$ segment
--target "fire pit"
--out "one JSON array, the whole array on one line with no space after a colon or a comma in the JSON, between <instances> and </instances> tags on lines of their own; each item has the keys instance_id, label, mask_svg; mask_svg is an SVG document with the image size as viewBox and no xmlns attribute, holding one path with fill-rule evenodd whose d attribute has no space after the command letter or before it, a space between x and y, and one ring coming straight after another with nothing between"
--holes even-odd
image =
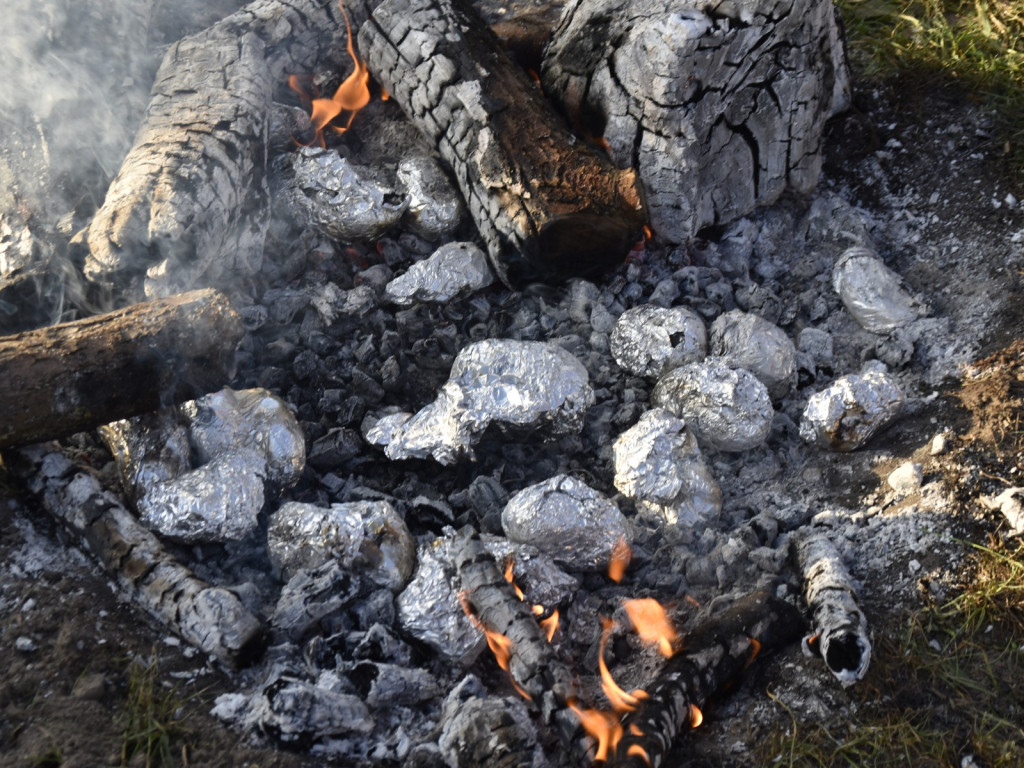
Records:
<instances>
[{"instance_id":1,"label":"fire pit","mask_svg":"<svg viewBox=\"0 0 1024 768\"><path fill-rule=\"evenodd\" d=\"M225 683L210 709L241 738L287 752L362 766L674 765L690 732L748 716L754 730L777 726L754 675L803 718L820 718L868 675L881 605L912 600L920 576L957 558L945 488L920 455L889 476L914 439L946 431L927 422L939 388L975 357L999 303L978 304L944 289L943 269L970 269L928 243L931 190L894 193L880 165L907 150L897 143L819 178L829 140L824 121L849 106L847 71L829 2L714 8L581 1L513 47L495 9L443 0L373 5L259 0L218 20L198 17L170 39L137 135L101 202L79 206L60 229L0 209L0 304L10 336L0 339L0 379L12 393L43 391L41 399L9 398L4 465L32 497L9 508L21 532L41 530L88 554L124 597ZM99 373L155 345L167 359L152 379L102 385L116 394L92 415ZM182 336L206 317L179 296L215 305L216 331ZM18 658L29 659L45 641L30 629L14 630ZM98 329L94 352L68 354L87 317ZM126 340L117 329L125 313L154 334ZM44 358L59 373L38 385L31 366ZM145 73L156 66L145 40L133 65ZM1024 239L1019 232L1005 264L1024 265ZM30 573L26 548L5 554L20 573ZM42 315L69 323L30 334ZM161 297L182 312L153 318ZM1020 228L1020 213L1006 204L997 213ZM862 485L884 467L890 485ZM708 751L729 760L725 736ZM881 190L868 206L859 183Z\"/></svg>"}]
</instances>

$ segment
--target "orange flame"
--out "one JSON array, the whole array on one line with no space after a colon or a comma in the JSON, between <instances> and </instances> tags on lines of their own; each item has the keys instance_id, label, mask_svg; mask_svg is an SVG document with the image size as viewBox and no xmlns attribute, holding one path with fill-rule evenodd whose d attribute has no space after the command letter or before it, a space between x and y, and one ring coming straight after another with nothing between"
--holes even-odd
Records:
<instances>
[{"instance_id":1,"label":"orange flame","mask_svg":"<svg viewBox=\"0 0 1024 768\"><path fill-rule=\"evenodd\" d=\"M575 701L569 701L568 705L580 720L582 726L589 736L597 740L597 747L595 755L595 761L602 762L607 761L610 754L614 753L615 748L623 736L623 728L614 714L610 712L579 707Z\"/></svg>"},{"instance_id":2,"label":"orange flame","mask_svg":"<svg viewBox=\"0 0 1024 768\"><path fill-rule=\"evenodd\" d=\"M613 548L609 564L608 575L610 579L616 583L620 583L630 562L632 557L632 553L628 543L624 537L621 536Z\"/></svg>"},{"instance_id":3,"label":"orange flame","mask_svg":"<svg viewBox=\"0 0 1024 768\"><path fill-rule=\"evenodd\" d=\"M350 21L343 3L339 3L346 27L347 37L347 50L354 63L354 70L341 84L330 99L320 98L311 98L311 123L317 134L312 142L324 147L323 131L327 126L339 133L344 133L349 129L357 112L369 103L371 96L369 86L370 75L368 69L356 51ZM301 94L307 96L298 76L292 74L289 78L289 86ZM328 124L344 112L348 112L347 121L341 126Z\"/></svg>"},{"instance_id":4,"label":"orange flame","mask_svg":"<svg viewBox=\"0 0 1024 768\"><path fill-rule=\"evenodd\" d=\"M527 700L532 701L530 694L521 687L511 674L510 663L512 650L514 646L513 641L500 633L490 629L477 617L474 607L466 592L460 592L458 596L461 606L466 615L472 623L484 633L486 641L499 666L508 673L510 681L517 692Z\"/></svg>"},{"instance_id":5,"label":"orange flame","mask_svg":"<svg viewBox=\"0 0 1024 768\"><path fill-rule=\"evenodd\" d=\"M609 637L614 626L614 622L610 619L602 617L603 630L599 646L599 665L603 691L611 704L616 713L632 712L637 708L642 700L647 698L648 694L640 689L634 690L631 694L624 691L614 680L605 661L605 651Z\"/></svg>"},{"instance_id":6,"label":"orange flame","mask_svg":"<svg viewBox=\"0 0 1024 768\"><path fill-rule=\"evenodd\" d=\"M552 642L554 635L557 630L559 623L559 613L556 608L548 618L540 620L539 623L542 628L545 632L548 642ZM536 608L541 606L533 606Z\"/></svg>"},{"instance_id":7,"label":"orange flame","mask_svg":"<svg viewBox=\"0 0 1024 768\"><path fill-rule=\"evenodd\" d=\"M690 705L690 726L695 729L701 725L703 721L703 713L697 706L691 703Z\"/></svg>"},{"instance_id":8,"label":"orange flame","mask_svg":"<svg viewBox=\"0 0 1024 768\"><path fill-rule=\"evenodd\" d=\"M634 744L627 749L627 756L636 756L642 759L648 766L652 766L651 760L647 752L640 745Z\"/></svg>"},{"instance_id":9,"label":"orange flame","mask_svg":"<svg viewBox=\"0 0 1024 768\"><path fill-rule=\"evenodd\" d=\"M538 618L538 623L544 631L549 643L551 642L559 623L559 614L557 608L546 618L542 619ZM525 602L526 598L525 594L521 587L514 580L514 561L510 558L506 563L504 574L504 578L511 584L519 600ZM540 604L535 604L530 607L535 616L540 617L546 612L546 608Z\"/></svg>"},{"instance_id":10,"label":"orange flame","mask_svg":"<svg viewBox=\"0 0 1024 768\"><path fill-rule=\"evenodd\" d=\"M664 608L655 600L650 598L626 600L624 607L638 635L644 642L658 645L659 652L668 659L675 653L674 646L678 639L678 635Z\"/></svg>"}]
</instances>

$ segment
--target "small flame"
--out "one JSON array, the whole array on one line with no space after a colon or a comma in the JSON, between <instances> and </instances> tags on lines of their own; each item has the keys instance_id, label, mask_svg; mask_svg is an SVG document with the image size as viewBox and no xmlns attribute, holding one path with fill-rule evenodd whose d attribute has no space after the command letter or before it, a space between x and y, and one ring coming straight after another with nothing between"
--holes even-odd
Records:
<instances>
[{"instance_id":1,"label":"small flame","mask_svg":"<svg viewBox=\"0 0 1024 768\"><path fill-rule=\"evenodd\" d=\"M611 712L593 709L580 708L575 701L569 701L568 705L580 720L582 726L587 733L598 742L594 761L605 762L614 751L616 746L623 736L623 728L616 716Z\"/></svg>"},{"instance_id":2,"label":"small flame","mask_svg":"<svg viewBox=\"0 0 1024 768\"><path fill-rule=\"evenodd\" d=\"M546 613L546 608L540 604L535 604L531 606L532 613L538 617L538 623L544 631L549 643L552 641L554 634L557 629L559 621L559 614L556 608L549 617L541 619L540 617ZM520 601L526 602L526 597L524 592L514 580L514 561L510 558L506 563L504 574L504 578L511 584L516 594Z\"/></svg>"},{"instance_id":3,"label":"small flame","mask_svg":"<svg viewBox=\"0 0 1024 768\"><path fill-rule=\"evenodd\" d=\"M369 103L371 96L369 86L369 71L355 49L351 24L343 3L339 3L346 27L347 37L347 50L354 63L354 70L341 84L330 99L320 98L312 98L310 103L311 111L311 123L317 134L312 142L324 147L323 131L327 126L339 133L344 133L349 129L357 112ZM293 74L289 79L289 85L305 97L309 98L306 90L302 87L300 78ZM347 119L343 126L329 124L345 112L349 112Z\"/></svg>"},{"instance_id":4,"label":"small flame","mask_svg":"<svg viewBox=\"0 0 1024 768\"><path fill-rule=\"evenodd\" d=\"M752 663L759 654L762 648L762 644L756 638L750 637L749 640L751 647L751 653L747 661L748 666Z\"/></svg>"},{"instance_id":5,"label":"small flame","mask_svg":"<svg viewBox=\"0 0 1024 768\"><path fill-rule=\"evenodd\" d=\"M652 766L651 760L647 752L640 745L632 744L627 750L627 756L636 756L643 760L648 766Z\"/></svg>"},{"instance_id":6,"label":"small flame","mask_svg":"<svg viewBox=\"0 0 1024 768\"><path fill-rule=\"evenodd\" d=\"M509 674L509 679L516 691L528 701L532 701L530 694L521 687L511 674L510 663L512 650L515 644L510 639L500 633L490 629L477 617L475 609L466 592L460 592L458 597L463 610L471 622L484 633L487 643L499 666Z\"/></svg>"},{"instance_id":7,"label":"small flame","mask_svg":"<svg viewBox=\"0 0 1024 768\"><path fill-rule=\"evenodd\" d=\"M628 543L624 537L620 537L613 548L609 564L608 575L610 579L616 583L620 583L630 562L632 557L632 553Z\"/></svg>"},{"instance_id":8,"label":"small flame","mask_svg":"<svg viewBox=\"0 0 1024 768\"><path fill-rule=\"evenodd\" d=\"M664 608L655 600L650 598L626 600L624 607L638 635L644 642L658 645L659 652L668 659L675 653L674 646L678 639L678 635Z\"/></svg>"},{"instance_id":9,"label":"small flame","mask_svg":"<svg viewBox=\"0 0 1024 768\"><path fill-rule=\"evenodd\" d=\"M689 715L690 715L689 719L691 728L695 729L701 725L703 721L703 713L696 705L691 703L689 706L690 710Z\"/></svg>"},{"instance_id":10,"label":"small flame","mask_svg":"<svg viewBox=\"0 0 1024 768\"><path fill-rule=\"evenodd\" d=\"M556 608L548 618L540 620L539 623L542 628L545 632L548 642L552 642L554 635L557 630L559 623L559 613ZM536 608L540 606L535 606Z\"/></svg>"},{"instance_id":11,"label":"small flame","mask_svg":"<svg viewBox=\"0 0 1024 768\"><path fill-rule=\"evenodd\" d=\"M632 712L637 708L642 700L647 698L648 694L640 689L634 690L631 694L624 691L614 680L605 661L605 651L614 623L611 619L602 618L603 631L599 646L599 665L602 682L602 688L616 713Z\"/></svg>"}]
</instances>

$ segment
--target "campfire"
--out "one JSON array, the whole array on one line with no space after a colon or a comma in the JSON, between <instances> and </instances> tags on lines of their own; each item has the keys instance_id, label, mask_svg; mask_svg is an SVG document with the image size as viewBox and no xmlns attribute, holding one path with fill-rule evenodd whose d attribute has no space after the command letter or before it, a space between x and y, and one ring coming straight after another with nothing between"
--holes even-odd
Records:
<instances>
[{"instance_id":1,"label":"campfire","mask_svg":"<svg viewBox=\"0 0 1024 768\"><path fill-rule=\"evenodd\" d=\"M857 450L900 417L924 371L915 357L938 320L879 254L866 218L838 195L817 191L826 119L847 107L849 85L840 32L828 0L718 4L576 0L545 21L494 18L459 0L386 0L382 3L258 0L167 48L136 138L100 203L62 245L15 262L15 236L3 241L0 307L24 305L28 283L61 323L21 329L12 315L0 345L0 441L13 471L131 601L236 676L238 691L218 698L215 714L249 736L363 765L674 765L673 751L765 657L803 646L802 674L855 686L871 664L871 634L849 571L852 544L841 534L849 513L797 482L808 456ZM44 288L72 274L60 298Z\"/></svg>"}]
</instances>

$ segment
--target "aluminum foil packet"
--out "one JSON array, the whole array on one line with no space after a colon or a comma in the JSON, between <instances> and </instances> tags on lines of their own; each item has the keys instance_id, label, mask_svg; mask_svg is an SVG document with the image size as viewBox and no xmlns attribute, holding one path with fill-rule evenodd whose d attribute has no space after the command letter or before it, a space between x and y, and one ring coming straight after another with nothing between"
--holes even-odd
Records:
<instances>
[{"instance_id":1,"label":"aluminum foil packet","mask_svg":"<svg viewBox=\"0 0 1024 768\"><path fill-rule=\"evenodd\" d=\"M852 374L839 378L825 390L812 396L805 407L800 424L800 436L806 441L834 451L851 451L861 446L875 434L899 416L905 401L902 390L893 378L879 366L869 368L860 374Z\"/></svg>"},{"instance_id":2,"label":"aluminum foil packet","mask_svg":"<svg viewBox=\"0 0 1024 768\"><path fill-rule=\"evenodd\" d=\"M927 313L926 307L906 291L902 279L882 262L872 249L858 246L847 249L838 259L833 270L832 278L833 286L845 307L861 327L875 334L886 334L909 324Z\"/></svg>"},{"instance_id":3,"label":"aluminum foil packet","mask_svg":"<svg viewBox=\"0 0 1024 768\"><path fill-rule=\"evenodd\" d=\"M530 544L562 566L577 571L606 571L616 545L623 541L629 544L632 540L632 532L624 516L613 502L578 479L563 474L524 489L513 496L503 511L501 519L504 532L511 541Z\"/></svg>"},{"instance_id":4,"label":"aluminum foil packet","mask_svg":"<svg viewBox=\"0 0 1024 768\"><path fill-rule=\"evenodd\" d=\"M408 198L408 207L403 222L416 234L429 241L436 241L450 237L458 228L466 212L460 195L439 163L429 156L419 155L402 160L398 168L398 179Z\"/></svg>"},{"instance_id":5,"label":"aluminum foil packet","mask_svg":"<svg viewBox=\"0 0 1024 768\"><path fill-rule=\"evenodd\" d=\"M299 424L285 402L265 389L234 390L225 388L181 406L190 420L189 433L198 463L204 463L216 456L240 450L251 450L264 457L265 467L261 473L269 481L282 488L291 487L299 479L305 466L305 439Z\"/></svg>"},{"instance_id":6,"label":"aluminum foil packet","mask_svg":"<svg viewBox=\"0 0 1024 768\"><path fill-rule=\"evenodd\" d=\"M446 302L456 297L480 290L492 284L495 279L486 255L478 246L470 242L452 242L442 246L429 257L412 265L406 272L388 283L385 289L385 297L391 302L400 306L409 306L417 302Z\"/></svg>"},{"instance_id":7,"label":"aluminum foil packet","mask_svg":"<svg viewBox=\"0 0 1024 768\"><path fill-rule=\"evenodd\" d=\"M151 488L175 478L191 470L191 449L187 427L178 409L169 409L107 424L99 428L99 434L113 455L124 491L132 502L136 502Z\"/></svg>"},{"instance_id":8,"label":"aluminum foil packet","mask_svg":"<svg viewBox=\"0 0 1024 768\"><path fill-rule=\"evenodd\" d=\"M719 316L711 326L710 352L731 367L747 369L767 386L769 396L774 400L779 400L791 391L796 382L796 350L794 344L781 328L759 316L738 310L732 310Z\"/></svg>"},{"instance_id":9,"label":"aluminum foil packet","mask_svg":"<svg viewBox=\"0 0 1024 768\"><path fill-rule=\"evenodd\" d=\"M638 423L620 435L613 445L615 474L613 483L620 492L634 500L641 517L663 524L701 528L718 518L722 507L722 495L719 485L704 461L696 440L684 422L663 409L657 408L643 414Z\"/></svg>"},{"instance_id":10,"label":"aluminum foil packet","mask_svg":"<svg viewBox=\"0 0 1024 768\"><path fill-rule=\"evenodd\" d=\"M375 240L399 222L410 204L407 196L377 179L372 170L353 165L335 151L314 147L302 147L292 154L291 174L288 180L284 198L301 221L305 221L331 238L345 242Z\"/></svg>"},{"instance_id":11,"label":"aluminum foil packet","mask_svg":"<svg viewBox=\"0 0 1024 768\"><path fill-rule=\"evenodd\" d=\"M364 435L369 443L382 446L390 459L423 458L431 456L441 464L450 464L466 453L492 422L516 425L550 424L557 433L568 434L580 431L586 409L595 401L587 370L571 353L552 343L508 340L485 340L470 345L461 351L454 361L449 380L440 388L436 400L412 416L405 413L390 414L368 425Z\"/></svg>"},{"instance_id":12,"label":"aluminum foil packet","mask_svg":"<svg viewBox=\"0 0 1024 768\"><path fill-rule=\"evenodd\" d=\"M671 370L658 381L651 395L651 404L664 408L684 421L693 432L701 445L719 450L735 452L747 450L762 445L769 433L774 415L767 387L746 369L734 369L717 360L708 360L701 363L690 364Z\"/></svg>"},{"instance_id":13,"label":"aluminum foil packet","mask_svg":"<svg viewBox=\"0 0 1024 768\"><path fill-rule=\"evenodd\" d=\"M269 556L274 567L283 580L288 580L300 570L316 568L331 559L337 560L344 568L395 592L401 591L411 579L415 564L416 544L403 519L387 501L362 501L333 505L329 508L298 502L287 502L270 516L267 536Z\"/></svg>"},{"instance_id":14,"label":"aluminum foil packet","mask_svg":"<svg viewBox=\"0 0 1024 768\"><path fill-rule=\"evenodd\" d=\"M704 359L708 349L707 333L703 319L693 311L684 307L665 308L650 304L631 308L622 313L615 325L610 337L611 352L617 364L634 375L656 377L673 368Z\"/></svg>"}]
</instances>

